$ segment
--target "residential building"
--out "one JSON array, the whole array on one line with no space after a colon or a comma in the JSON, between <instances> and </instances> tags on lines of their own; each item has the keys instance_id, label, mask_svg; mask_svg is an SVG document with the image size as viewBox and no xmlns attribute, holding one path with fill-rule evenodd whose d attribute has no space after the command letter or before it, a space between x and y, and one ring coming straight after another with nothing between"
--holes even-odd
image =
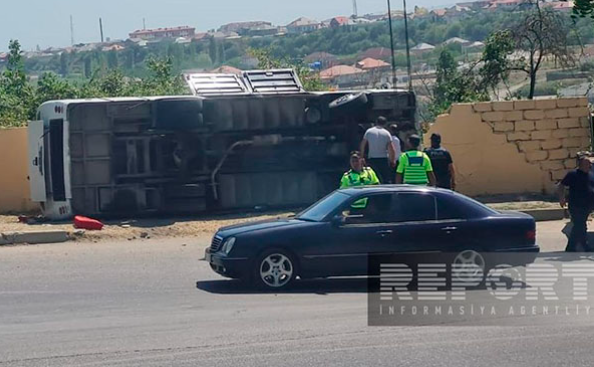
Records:
<instances>
[{"instance_id":1,"label":"residential building","mask_svg":"<svg viewBox=\"0 0 594 367\"><path fill-rule=\"evenodd\" d=\"M506 10L511 11L520 10L532 6L532 3L526 0L495 0L490 3L487 9L496 10Z\"/></svg>"},{"instance_id":2,"label":"residential building","mask_svg":"<svg viewBox=\"0 0 594 367\"><path fill-rule=\"evenodd\" d=\"M276 35L276 34L280 33L279 27L277 27L270 25L262 25L245 30L242 34L253 37L272 36Z\"/></svg>"},{"instance_id":3,"label":"residential building","mask_svg":"<svg viewBox=\"0 0 594 367\"><path fill-rule=\"evenodd\" d=\"M301 17L286 25L288 33L295 34L300 34L312 32L318 30L322 28L322 24L320 22L305 17Z\"/></svg>"},{"instance_id":4,"label":"residential building","mask_svg":"<svg viewBox=\"0 0 594 367\"><path fill-rule=\"evenodd\" d=\"M338 60L336 56L332 54L325 52L315 52L303 58L304 63L308 65L319 63L319 67L323 69L329 68L338 64Z\"/></svg>"},{"instance_id":5,"label":"residential building","mask_svg":"<svg viewBox=\"0 0 594 367\"><path fill-rule=\"evenodd\" d=\"M186 37L190 38L194 37L195 33L195 28L186 26L180 26L182 27L166 28L151 29L139 30L135 31L129 34L129 38L134 39L140 39L150 41L154 40L158 40L168 38L173 38Z\"/></svg>"},{"instance_id":6,"label":"residential building","mask_svg":"<svg viewBox=\"0 0 594 367\"><path fill-rule=\"evenodd\" d=\"M358 64L355 65L362 70L371 71L376 71L389 70L392 66L386 62L385 61L371 58L366 58L356 63Z\"/></svg>"},{"instance_id":7,"label":"residential building","mask_svg":"<svg viewBox=\"0 0 594 367\"><path fill-rule=\"evenodd\" d=\"M476 0L478 1L473 1L457 3L456 5L461 6L459 7L464 7L472 9L481 9L490 5L492 1L493 0Z\"/></svg>"},{"instance_id":8,"label":"residential building","mask_svg":"<svg viewBox=\"0 0 594 367\"><path fill-rule=\"evenodd\" d=\"M343 16L337 16L339 17L335 17L330 20L330 27L333 28L337 28L343 26L352 25L353 23L351 19L347 17Z\"/></svg>"},{"instance_id":9,"label":"residential building","mask_svg":"<svg viewBox=\"0 0 594 367\"><path fill-rule=\"evenodd\" d=\"M386 61L391 59L391 50L388 48L381 47L377 47L375 48L371 48L366 50L360 54L359 54L358 58L361 60L367 58L382 60Z\"/></svg>"},{"instance_id":10,"label":"residential building","mask_svg":"<svg viewBox=\"0 0 594 367\"><path fill-rule=\"evenodd\" d=\"M226 33L234 32L240 35L247 35L250 30L257 29L264 27L271 27L273 23L265 21L248 21L244 22L237 22L226 24L222 26L218 29L219 32Z\"/></svg>"},{"instance_id":11,"label":"residential building","mask_svg":"<svg viewBox=\"0 0 594 367\"><path fill-rule=\"evenodd\" d=\"M545 3L544 6L547 6L556 11L567 12L572 12L574 4L574 2L572 1L552 1L554 2Z\"/></svg>"},{"instance_id":12,"label":"residential building","mask_svg":"<svg viewBox=\"0 0 594 367\"><path fill-rule=\"evenodd\" d=\"M347 88L364 87L368 84L369 76L367 72L352 66L342 65L337 65L320 72L320 79L324 82L338 87L339 88Z\"/></svg>"},{"instance_id":13,"label":"residential building","mask_svg":"<svg viewBox=\"0 0 594 367\"><path fill-rule=\"evenodd\" d=\"M458 44L465 46L469 45L473 42L457 37L453 37L443 42L443 45Z\"/></svg>"},{"instance_id":14,"label":"residential building","mask_svg":"<svg viewBox=\"0 0 594 367\"><path fill-rule=\"evenodd\" d=\"M471 43L463 47L464 49L465 50L470 53L474 52L478 52L484 49L485 45L483 42L477 41L472 43Z\"/></svg>"},{"instance_id":15,"label":"residential building","mask_svg":"<svg viewBox=\"0 0 594 367\"><path fill-rule=\"evenodd\" d=\"M413 54L418 55L433 51L436 47L432 45L427 43L421 43L415 46L416 47L411 48L410 52Z\"/></svg>"},{"instance_id":16,"label":"residential building","mask_svg":"<svg viewBox=\"0 0 594 367\"><path fill-rule=\"evenodd\" d=\"M107 46L103 47L102 50L103 52L116 51L121 51L125 49L126 48L122 46L117 44L113 44L115 45Z\"/></svg>"}]
</instances>

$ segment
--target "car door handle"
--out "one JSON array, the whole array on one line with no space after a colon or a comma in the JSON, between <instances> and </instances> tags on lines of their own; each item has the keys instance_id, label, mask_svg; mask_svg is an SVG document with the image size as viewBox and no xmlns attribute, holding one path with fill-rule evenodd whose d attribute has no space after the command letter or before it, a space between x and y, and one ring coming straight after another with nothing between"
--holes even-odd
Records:
<instances>
[{"instance_id":1,"label":"car door handle","mask_svg":"<svg viewBox=\"0 0 594 367\"><path fill-rule=\"evenodd\" d=\"M449 232L455 231L459 228L455 227L445 227L441 229L442 231Z\"/></svg>"},{"instance_id":2,"label":"car door handle","mask_svg":"<svg viewBox=\"0 0 594 367\"><path fill-rule=\"evenodd\" d=\"M391 230L380 230L382 231L377 231L376 234L378 234L382 236L388 235L393 233L393 231Z\"/></svg>"}]
</instances>

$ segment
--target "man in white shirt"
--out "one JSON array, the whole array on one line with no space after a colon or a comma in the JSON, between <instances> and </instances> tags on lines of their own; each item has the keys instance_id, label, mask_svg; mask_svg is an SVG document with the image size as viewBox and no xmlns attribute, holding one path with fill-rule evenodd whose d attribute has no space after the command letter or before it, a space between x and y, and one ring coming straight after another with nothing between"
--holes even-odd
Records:
<instances>
[{"instance_id":1,"label":"man in white shirt","mask_svg":"<svg viewBox=\"0 0 594 367\"><path fill-rule=\"evenodd\" d=\"M379 117L375 126L367 130L360 145L360 151L362 155L368 157L367 162L371 168L375 171L381 183L386 184L394 182L392 176L390 166L395 164L396 157L391 134L386 128L387 120L385 117ZM369 150L368 156L365 154L368 146Z\"/></svg>"},{"instance_id":2,"label":"man in white shirt","mask_svg":"<svg viewBox=\"0 0 594 367\"><path fill-rule=\"evenodd\" d=\"M389 130L392 136L392 143L394 150L395 154L394 165L391 167L395 170L398 165L398 161L402 153L401 141L398 137L398 126L395 124L391 124Z\"/></svg>"}]
</instances>

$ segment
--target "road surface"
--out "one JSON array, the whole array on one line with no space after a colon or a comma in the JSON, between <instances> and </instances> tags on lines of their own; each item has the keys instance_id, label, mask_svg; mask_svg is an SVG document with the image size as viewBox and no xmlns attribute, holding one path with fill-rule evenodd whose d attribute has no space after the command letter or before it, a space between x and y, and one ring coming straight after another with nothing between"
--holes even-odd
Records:
<instances>
[{"instance_id":1,"label":"road surface","mask_svg":"<svg viewBox=\"0 0 594 367\"><path fill-rule=\"evenodd\" d=\"M211 272L206 263L199 261L208 242L208 238L64 244L0 248L0 366L361 366L594 366L594 324L590 317L529 317L503 318L488 326L368 327L366 282L360 279L301 282L293 292L282 294L262 294L221 278ZM564 248L564 237L559 233L563 222L539 223L539 241L548 252ZM555 261L555 254L547 254L545 261Z\"/></svg>"}]
</instances>

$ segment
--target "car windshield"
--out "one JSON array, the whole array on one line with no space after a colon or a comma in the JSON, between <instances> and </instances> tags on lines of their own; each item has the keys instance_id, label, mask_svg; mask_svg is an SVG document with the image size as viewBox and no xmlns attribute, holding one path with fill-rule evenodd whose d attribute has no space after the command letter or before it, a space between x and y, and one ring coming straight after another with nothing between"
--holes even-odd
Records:
<instances>
[{"instance_id":1,"label":"car windshield","mask_svg":"<svg viewBox=\"0 0 594 367\"><path fill-rule=\"evenodd\" d=\"M340 191L336 191L331 194L327 196L313 205L296 216L296 219L319 222L329 215L330 213L350 198L350 196Z\"/></svg>"}]
</instances>

